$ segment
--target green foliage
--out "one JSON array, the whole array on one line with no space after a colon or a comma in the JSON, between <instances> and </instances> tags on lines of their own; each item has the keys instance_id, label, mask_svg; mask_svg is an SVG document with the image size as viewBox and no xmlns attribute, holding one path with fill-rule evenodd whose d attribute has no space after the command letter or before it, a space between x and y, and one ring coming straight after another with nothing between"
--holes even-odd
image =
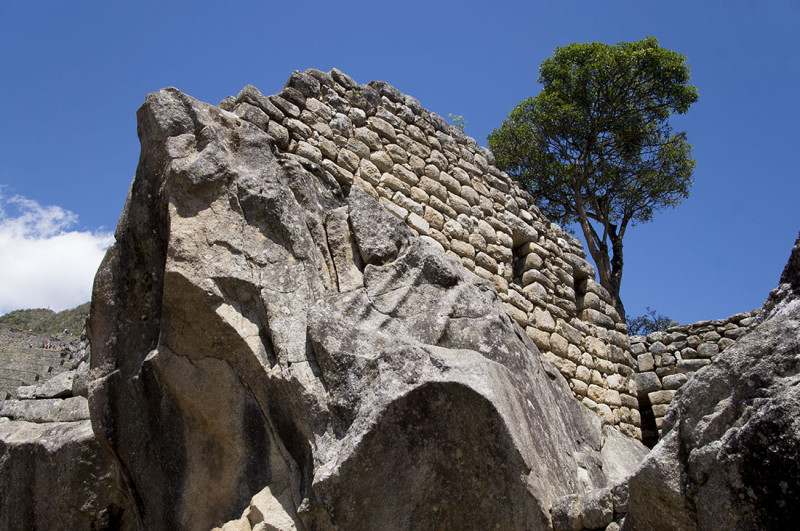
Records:
<instances>
[{"instance_id":1,"label":"green foliage","mask_svg":"<svg viewBox=\"0 0 800 531\"><path fill-rule=\"evenodd\" d=\"M624 317L619 292L622 270L622 239L628 225L651 221L655 211L678 205L689 195L695 162L685 133L673 131L669 123L671 115L685 113L698 98L697 89L688 84L690 70L683 55L660 47L656 38L649 37L632 43L621 42L616 45L597 43L576 43L556 50L540 67L541 92L516 106L501 126L489 135L488 142L499 167L514 177L536 198L543 213L561 225L580 224L603 285L616 299L618 312Z\"/></svg>"},{"instance_id":2,"label":"green foliage","mask_svg":"<svg viewBox=\"0 0 800 531\"><path fill-rule=\"evenodd\" d=\"M679 323L670 319L669 317L659 314L654 310L647 306L645 314L628 320L628 331L630 335L646 335L658 331L666 331L668 328L679 325Z\"/></svg>"},{"instance_id":3,"label":"green foliage","mask_svg":"<svg viewBox=\"0 0 800 531\"><path fill-rule=\"evenodd\" d=\"M451 113L448 116L452 124L453 125L463 131L465 126L469 122L461 115L455 115Z\"/></svg>"},{"instance_id":4,"label":"green foliage","mask_svg":"<svg viewBox=\"0 0 800 531\"><path fill-rule=\"evenodd\" d=\"M66 329L77 336L82 330L89 312L90 303L88 302L74 308L57 313L48 309L33 309L13 311L0 317L0 326L14 327L26 331L43 334L52 334L59 333Z\"/></svg>"}]
</instances>

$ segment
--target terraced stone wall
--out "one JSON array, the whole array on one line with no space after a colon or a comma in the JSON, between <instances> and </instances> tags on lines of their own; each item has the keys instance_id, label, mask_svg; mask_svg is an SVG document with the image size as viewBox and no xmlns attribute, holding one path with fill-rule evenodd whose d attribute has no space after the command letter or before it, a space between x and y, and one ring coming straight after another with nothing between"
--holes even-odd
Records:
<instances>
[{"instance_id":1,"label":"terraced stone wall","mask_svg":"<svg viewBox=\"0 0 800 531\"><path fill-rule=\"evenodd\" d=\"M273 138L279 156L293 158L321 178L337 181L342 187L358 186L377 198L386 209L405 222L415 234L452 256L477 275L493 282L506 309L569 382L576 397L628 435L641 437L634 373L637 361L630 355L627 329L610 302L609 294L595 281L595 269L586 261L581 242L547 220L534 205L532 198L496 167L492 153L435 113L423 109L420 102L382 81L361 85L337 69L327 73L316 70L294 72L280 93L266 97L251 85L220 103L220 107L261 128Z\"/></svg>"},{"instance_id":2,"label":"terraced stone wall","mask_svg":"<svg viewBox=\"0 0 800 531\"><path fill-rule=\"evenodd\" d=\"M661 426L668 407L678 389L698 370L712 362L721 353L749 331L760 309L749 312L739 313L725 319L700 321L696 323L672 327L664 332L655 332L645 336L631 336L631 353L637 358L636 379L642 419L643 440L651 443L661 437Z\"/></svg>"},{"instance_id":3,"label":"terraced stone wall","mask_svg":"<svg viewBox=\"0 0 800 531\"><path fill-rule=\"evenodd\" d=\"M78 339L64 334L48 336L37 336L13 330L0 330L0 401L7 397L15 397L17 388L23 386L37 384L70 369L75 360L81 358L83 354L79 350Z\"/></svg>"}]
</instances>

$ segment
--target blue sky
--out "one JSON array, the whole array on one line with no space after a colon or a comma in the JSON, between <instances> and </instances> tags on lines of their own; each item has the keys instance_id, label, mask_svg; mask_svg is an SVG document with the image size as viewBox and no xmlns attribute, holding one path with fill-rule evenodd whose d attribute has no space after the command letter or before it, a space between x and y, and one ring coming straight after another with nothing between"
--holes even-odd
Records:
<instances>
[{"instance_id":1,"label":"blue sky","mask_svg":"<svg viewBox=\"0 0 800 531\"><path fill-rule=\"evenodd\" d=\"M622 295L630 316L641 314L647 305L681 322L718 318L759 307L776 283L800 228L800 179L795 165L800 119L800 49L795 38L800 22L800 4L793 1L642 2L638 1L419 2L169 2L0 2L0 101L0 311L39 306L63 309L87 300L93 273L118 219L139 155L135 113L147 93L171 85L199 99L216 103L251 83L267 95L279 91L292 70L339 68L361 83L384 79L440 115L462 115L468 122L464 131L485 146L487 136L523 98L538 93L538 66L557 46L586 41L633 41L653 34L663 46L686 54L701 100L674 124L687 132L698 164L691 198L674 210L656 215L653 223L628 229Z\"/></svg>"}]
</instances>

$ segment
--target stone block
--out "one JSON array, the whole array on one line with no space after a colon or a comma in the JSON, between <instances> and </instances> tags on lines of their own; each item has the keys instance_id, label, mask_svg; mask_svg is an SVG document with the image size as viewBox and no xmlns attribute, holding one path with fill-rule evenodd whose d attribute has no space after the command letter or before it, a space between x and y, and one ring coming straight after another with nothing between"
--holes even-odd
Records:
<instances>
[{"instance_id":1,"label":"stone block","mask_svg":"<svg viewBox=\"0 0 800 531\"><path fill-rule=\"evenodd\" d=\"M508 292L509 286L508 281L504 278L500 276L495 274L491 279L494 283L497 290L499 294L503 294Z\"/></svg>"},{"instance_id":2,"label":"stone block","mask_svg":"<svg viewBox=\"0 0 800 531\"><path fill-rule=\"evenodd\" d=\"M276 145L280 148L284 150L288 148L290 138L288 129L284 127L277 122L271 120L267 126L267 132L274 140Z\"/></svg>"},{"instance_id":3,"label":"stone block","mask_svg":"<svg viewBox=\"0 0 800 531\"><path fill-rule=\"evenodd\" d=\"M568 379L575 377L576 365L568 359L565 359L552 352L547 353L547 358L559 371L563 375Z\"/></svg>"},{"instance_id":4,"label":"stone block","mask_svg":"<svg viewBox=\"0 0 800 531\"><path fill-rule=\"evenodd\" d=\"M635 380L637 389L639 396L644 396L662 389L661 381L654 372L646 372L642 373L635 374Z\"/></svg>"},{"instance_id":5,"label":"stone block","mask_svg":"<svg viewBox=\"0 0 800 531\"><path fill-rule=\"evenodd\" d=\"M581 379L574 378L570 380L570 386L573 392L574 393L582 397L586 396L588 392L588 385ZM577 367L578 370L582 367Z\"/></svg>"},{"instance_id":6,"label":"stone block","mask_svg":"<svg viewBox=\"0 0 800 531\"><path fill-rule=\"evenodd\" d=\"M555 331L555 322L552 317L548 311L540 308L534 308L534 320L533 325L538 329L551 333Z\"/></svg>"},{"instance_id":7,"label":"stone block","mask_svg":"<svg viewBox=\"0 0 800 531\"><path fill-rule=\"evenodd\" d=\"M510 299L515 306L522 310L526 312L532 312L534 307L532 303L524 296L517 291L513 289L509 291L509 295Z\"/></svg>"},{"instance_id":8,"label":"stone block","mask_svg":"<svg viewBox=\"0 0 800 531\"><path fill-rule=\"evenodd\" d=\"M473 272L478 276L486 280L493 281L494 274L481 267L476 264Z\"/></svg>"},{"instance_id":9,"label":"stone block","mask_svg":"<svg viewBox=\"0 0 800 531\"><path fill-rule=\"evenodd\" d=\"M652 353L646 352L648 353L641 354L637 356L637 360L638 366L640 372L646 372L654 370L654 359Z\"/></svg>"},{"instance_id":10,"label":"stone block","mask_svg":"<svg viewBox=\"0 0 800 531\"><path fill-rule=\"evenodd\" d=\"M567 351L567 358L571 360L577 364L581 362L582 356L582 352L579 347L569 343Z\"/></svg>"},{"instance_id":11,"label":"stone block","mask_svg":"<svg viewBox=\"0 0 800 531\"><path fill-rule=\"evenodd\" d=\"M648 393L648 397L652 405L665 404L669 404L674 397L675 391L673 390L663 390L659 391Z\"/></svg>"},{"instance_id":12,"label":"stone block","mask_svg":"<svg viewBox=\"0 0 800 531\"><path fill-rule=\"evenodd\" d=\"M534 343L539 349L544 350L550 350L550 334L546 331L529 325L525 330L527 335Z\"/></svg>"},{"instance_id":13,"label":"stone block","mask_svg":"<svg viewBox=\"0 0 800 531\"><path fill-rule=\"evenodd\" d=\"M375 151L370 154L370 161L382 172L390 172L394 166L394 162L386 151Z\"/></svg>"},{"instance_id":14,"label":"stone block","mask_svg":"<svg viewBox=\"0 0 800 531\"><path fill-rule=\"evenodd\" d=\"M649 346L648 351L653 354L656 355L661 354L666 351L666 348L664 344L660 341L656 341Z\"/></svg>"},{"instance_id":15,"label":"stone block","mask_svg":"<svg viewBox=\"0 0 800 531\"><path fill-rule=\"evenodd\" d=\"M694 372L702 368L711 363L711 360L705 359L691 359L687 360L680 360L677 364L677 368L682 372Z\"/></svg>"},{"instance_id":16,"label":"stone block","mask_svg":"<svg viewBox=\"0 0 800 531\"><path fill-rule=\"evenodd\" d=\"M395 203L409 211L417 214L418 216L423 217L424 215L424 207L399 191L394 193L391 199Z\"/></svg>"},{"instance_id":17,"label":"stone block","mask_svg":"<svg viewBox=\"0 0 800 531\"><path fill-rule=\"evenodd\" d=\"M669 408L669 404L654 404L652 407L653 414L656 418L660 418L665 416Z\"/></svg>"},{"instance_id":18,"label":"stone block","mask_svg":"<svg viewBox=\"0 0 800 531\"><path fill-rule=\"evenodd\" d=\"M416 186L419 182L419 177L412 171L404 166L405 165L395 164L392 170L392 174L399 179L410 186Z\"/></svg>"},{"instance_id":19,"label":"stone block","mask_svg":"<svg viewBox=\"0 0 800 531\"><path fill-rule=\"evenodd\" d=\"M613 412L610 407L606 404L597 404L596 409L595 407L595 412L603 418L607 423L613 424L614 418Z\"/></svg>"},{"instance_id":20,"label":"stone block","mask_svg":"<svg viewBox=\"0 0 800 531\"><path fill-rule=\"evenodd\" d=\"M587 352L596 358L600 358L604 359L608 358L609 351L608 346L605 342L597 338L598 337L586 336L583 341Z\"/></svg>"},{"instance_id":21,"label":"stone block","mask_svg":"<svg viewBox=\"0 0 800 531\"><path fill-rule=\"evenodd\" d=\"M639 414L638 409L639 405L638 403L638 399L629 393L621 393L620 398L622 405L626 407L631 409L632 413L631 414L638 426L638 418Z\"/></svg>"},{"instance_id":22,"label":"stone block","mask_svg":"<svg viewBox=\"0 0 800 531\"><path fill-rule=\"evenodd\" d=\"M72 390L75 371L68 371L57 375L47 380L43 383L35 388L35 396L38 398L64 398L72 396Z\"/></svg>"},{"instance_id":23,"label":"stone block","mask_svg":"<svg viewBox=\"0 0 800 531\"><path fill-rule=\"evenodd\" d=\"M34 399L36 397L37 385L28 385L26 386L21 386L17 387L16 392L16 398L20 400Z\"/></svg>"},{"instance_id":24,"label":"stone block","mask_svg":"<svg viewBox=\"0 0 800 531\"><path fill-rule=\"evenodd\" d=\"M453 210L460 214L471 215L471 209L469 203L465 200L459 196L452 193L453 192L448 192L447 203Z\"/></svg>"},{"instance_id":25,"label":"stone block","mask_svg":"<svg viewBox=\"0 0 800 531\"><path fill-rule=\"evenodd\" d=\"M541 284L534 282L523 287L523 292L527 293L536 300L535 304L539 306L546 306L546 301L548 297L548 294L546 290Z\"/></svg>"},{"instance_id":26,"label":"stone block","mask_svg":"<svg viewBox=\"0 0 800 531\"><path fill-rule=\"evenodd\" d=\"M608 316L593 309L583 309L580 314L580 318L592 324L606 328L614 329L614 321Z\"/></svg>"},{"instance_id":27,"label":"stone block","mask_svg":"<svg viewBox=\"0 0 800 531\"><path fill-rule=\"evenodd\" d=\"M400 192L405 195L409 196L411 192L410 186L396 177L388 173L384 173L381 177L380 185L385 187L394 191Z\"/></svg>"},{"instance_id":28,"label":"stone block","mask_svg":"<svg viewBox=\"0 0 800 531\"><path fill-rule=\"evenodd\" d=\"M411 212L406 219L406 221L411 228L415 230L421 235L429 235L430 226L428 222L422 217L416 213Z\"/></svg>"},{"instance_id":29,"label":"stone block","mask_svg":"<svg viewBox=\"0 0 800 531\"><path fill-rule=\"evenodd\" d=\"M676 390L680 388L688 379L685 373L678 373L677 374L665 376L662 380L662 385L664 389L671 390Z\"/></svg>"},{"instance_id":30,"label":"stone block","mask_svg":"<svg viewBox=\"0 0 800 531\"><path fill-rule=\"evenodd\" d=\"M359 127L354 130L354 137L367 145L371 151L379 151L383 149L383 145L378 134L366 127Z\"/></svg>"},{"instance_id":31,"label":"stone block","mask_svg":"<svg viewBox=\"0 0 800 531\"><path fill-rule=\"evenodd\" d=\"M612 374L615 372L616 368L615 364L608 360L602 359L596 359L596 368L602 373L606 375Z\"/></svg>"},{"instance_id":32,"label":"stone block","mask_svg":"<svg viewBox=\"0 0 800 531\"><path fill-rule=\"evenodd\" d=\"M475 256L476 265L480 266L494 273L498 273L498 263L495 259L483 252L478 252Z\"/></svg>"},{"instance_id":33,"label":"stone block","mask_svg":"<svg viewBox=\"0 0 800 531\"><path fill-rule=\"evenodd\" d=\"M376 116L373 116L367 119L368 126L381 137L385 138L391 142L396 142L397 136L394 127L383 119Z\"/></svg>"},{"instance_id":34,"label":"stone block","mask_svg":"<svg viewBox=\"0 0 800 531\"><path fill-rule=\"evenodd\" d=\"M480 197L476 191L472 187L468 186L462 186L460 194L470 205L474 206L479 205Z\"/></svg>"},{"instance_id":35,"label":"stone block","mask_svg":"<svg viewBox=\"0 0 800 531\"><path fill-rule=\"evenodd\" d=\"M566 338L554 332L550 337L550 341L551 351L560 357L567 358L569 344Z\"/></svg>"},{"instance_id":36,"label":"stone block","mask_svg":"<svg viewBox=\"0 0 800 531\"><path fill-rule=\"evenodd\" d=\"M88 402L87 398L82 396L65 398L61 404L61 408L58 414L58 422L73 422L83 420L88 420L90 417Z\"/></svg>"},{"instance_id":37,"label":"stone block","mask_svg":"<svg viewBox=\"0 0 800 531\"><path fill-rule=\"evenodd\" d=\"M451 250L460 256L469 258L474 260L476 256L474 248L468 243L453 238L450 242L450 246Z\"/></svg>"},{"instance_id":38,"label":"stone block","mask_svg":"<svg viewBox=\"0 0 800 531\"><path fill-rule=\"evenodd\" d=\"M354 174L359 167L361 159L354 153L346 149L340 149L337 159L337 164L341 167L347 170Z\"/></svg>"},{"instance_id":39,"label":"stone block","mask_svg":"<svg viewBox=\"0 0 800 531\"><path fill-rule=\"evenodd\" d=\"M721 339L720 339L718 343L720 353L721 352L723 351L730 346L735 343L735 340L726 337Z\"/></svg>"},{"instance_id":40,"label":"stone block","mask_svg":"<svg viewBox=\"0 0 800 531\"><path fill-rule=\"evenodd\" d=\"M632 355L636 356L643 353L647 352L647 346L642 342L638 342L634 343L632 342L630 346L630 351ZM642 336L637 336L640 337Z\"/></svg>"},{"instance_id":41,"label":"stone block","mask_svg":"<svg viewBox=\"0 0 800 531\"><path fill-rule=\"evenodd\" d=\"M724 333L725 338L736 340L746 334L749 330L743 327L744 328L739 328L728 330Z\"/></svg>"},{"instance_id":42,"label":"stone block","mask_svg":"<svg viewBox=\"0 0 800 531\"><path fill-rule=\"evenodd\" d=\"M588 392L587 396L592 400L597 403L604 403L606 398L607 390L600 386L594 384L588 385Z\"/></svg>"},{"instance_id":43,"label":"stone block","mask_svg":"<svg viewBox=\"0 0 800 531\"><path fill-rule=\"evenodd\" d=\"M687 337L687 343L690 348L695 348L695 349L703 342L699 335L691 335Z\"/></svg>"},{"instance_id":44,"label":"stone block","mask_svg":"<svg viewBox=\"0 0 800 531\"><path fill-rule=\"evenodd\" d=\"M384 148L389 156L395 164L406 164L408 161L408 153L402 148L396 144L386 144Z\"/></svg>"},{"instance_id":45,"label":"stone block","mask_svg":"<svg viewBox=\"0 0 800 531\"><path fill-rule=\"evenodd\" d=\"M697 354L699 358L711 359L718 354L719 350L719 346L715 343L706 342L701 344L697 348Z\"/></svg>"},{"instance_id":46,"label":"stone block","mask_svg":"<svg viewBox=\"0 0 800 531\"><path fill-rule=\"evenodd\" d=\"M379 201L382 206L393 215L399 219L404 221L409 214L407 210L402 207L398 205L390 199L384 197L380 197Z\"/></svg>"}]
</instances>

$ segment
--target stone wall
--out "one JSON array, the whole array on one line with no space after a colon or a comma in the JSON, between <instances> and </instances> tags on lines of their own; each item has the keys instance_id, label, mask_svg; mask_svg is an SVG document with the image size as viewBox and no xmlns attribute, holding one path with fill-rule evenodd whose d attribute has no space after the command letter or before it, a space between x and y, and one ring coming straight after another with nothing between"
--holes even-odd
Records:
<instances>
[{"instance_id":1,"label":"stone wall","mask_svg":"<svg viewBox=\"0 0 800 531\"><path fill-rule=\"evenodd\" d=\"M672 327L663 332L655 332L645 336L630 336L630 351L637 358L636 381L642 419L643 441L652 443L660 437L663 418L676 392L694 372L709 364L721 353L749 331L760 309L749 312L739 313L726 319L701 321L696 323Z\"/></svg>"},{"instance_id":2,"label":"stone wall","mask_svg":"<svg viewBox=\"0 0 800 531\"><path fill-rule=\"evenodd\" d=\"M8 396L15 397L17 388L21 386L33 385L55 376L74 367L83 356L77 338L66 334L36 335L11 328L0 331L0 401Z\"/></svg>"},{"instance_id":3,"label":"stone wall","mask_svg":"<svg viewBox=\"0 0 800 531\"><path fill-rule=\"evenodd\" d=\"M628 351L627 329L610 302L609 294L595 281L595 271L587 261L580 242L547 219L539 212L530 195L519 188L507 175L496 168L493 154L436 114L423 109L420 102L382 81L361 85L336 69L326 73L315 70L293 73L281 93L266 97L250 85L237 96L225 99L219 106L260 127L274 139L278 156L292 158L323 179L334 179L345 188L356 185L378 199L387 210L404 221L419 237L449 254L478 276L493 282L508 312L569 382L577 398L628 435L641 437L634 373L637 364Z\"/></svg>"}]
</instances>

